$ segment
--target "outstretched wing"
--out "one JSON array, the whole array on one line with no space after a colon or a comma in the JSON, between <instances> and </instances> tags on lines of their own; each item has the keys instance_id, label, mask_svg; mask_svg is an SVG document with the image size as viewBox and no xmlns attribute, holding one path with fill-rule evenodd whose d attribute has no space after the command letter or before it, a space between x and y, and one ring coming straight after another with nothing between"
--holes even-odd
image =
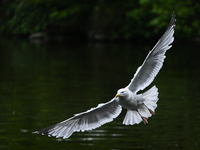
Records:
<instances>
[{"instance_id":1,"label":"outstretched wing","mask_svg":"<svg viewBox=\"0 0 200 150\"><path fill-rule=\"evenodd\" d=\"M115 98L112 99L112 100L104 104L100 104L95 108L93 108L85 112L77 114L75 116L64 121L54 125L38 131L32 133L35 133L52 136L56 136L58 138L60 137L67 138L71 136L73 132L78 131L82 131L91 130L101 126L102 125L106 123L110 122L120 114L122 109L120 105L115 101Z\"/></svg>"},{"instance_id":2,"label":"outstretched wing","mask_svg":"<svg viewBox=\"0 0 200 150\"><path fill-rule=\"evenodd\" d=\"M175 21L175 17L173 14L172 17L168 27L164 34L159 40L157 43L149 53L143 63L142 66L139 67L134 75L133 79L131 81L127 87L133 92L137 92L140 90L142 90L152 83L152 82L158 73L162 66L165 58L165 54L167 50L171 48L171 45L170 45L174 40L173 34L174 34Z\"/></svg>"}]
</instances>

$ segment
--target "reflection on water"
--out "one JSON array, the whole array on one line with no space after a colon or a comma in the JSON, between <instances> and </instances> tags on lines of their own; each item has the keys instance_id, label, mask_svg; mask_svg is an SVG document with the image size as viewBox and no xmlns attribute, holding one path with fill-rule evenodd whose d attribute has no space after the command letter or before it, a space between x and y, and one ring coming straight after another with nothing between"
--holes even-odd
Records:
<instances>
[{"instance_id":1,"label":"reflection on water","mask_svg":"<svg viewBox=\"0 0 200 150\"><path fill-rule=\"evenodd\" d=\"M0 60L0 129L0 149L86 149L198 149L200 142L200 115L199 111L200 105L200 81L199 77L200 73L199 51L199 45L187 43L183 44L176 44L168 51L164 66L152 85L156 84L159 89L159 96L158 107L156 110L156 115L150 118L148 126L141 123L139 125L129 126L121 125L126 112L124 109L121 115L112 122L105 125L95 130L87 132L76 132L68 139L64 139L49 138L45 136L31 134L32 132L54 124L71 117L74 113L78 113L89 109L110 100L116 93L118 89L127 85L138 67L143 61L149 50L153 47L154 43L148 45L123 43L119 44L113 43L71 43L51 42L33 43L29 41L8 39L6 40L1 39Z\"/></svg>"}]
</instances>

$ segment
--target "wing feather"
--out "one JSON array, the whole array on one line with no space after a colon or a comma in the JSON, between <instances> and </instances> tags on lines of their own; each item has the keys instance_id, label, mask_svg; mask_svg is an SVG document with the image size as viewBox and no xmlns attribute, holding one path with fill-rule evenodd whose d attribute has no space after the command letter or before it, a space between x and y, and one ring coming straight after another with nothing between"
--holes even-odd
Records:
<instances>
[{"instance_id":1,"label":"wing feather","mask_svg":"<svg viewBox=\"0 0 200 150\"><path fill-rule=\"evenodd\" d=\"M120 114L122 109L120 105L115 101L115 98L112 99L112 100L104 104L100 104L95 108L93 108L85 112L79 113L80 114L75 114L74 117L72 117L64 121L54 125L46 128L39 131L33 132L36 133L46 135L59 137L63 137L64 139L69 137L76 131L84 131L91 130L97 128L106 123L110 122Z\"/></svg>"},{"instance_id":2,"label":"wing feather","mask_svg":"<svg viewBox=\"0 0 200 150\"><path fill-rule=\"evenodd\" d=\"M163 35L156 44L153 48L148 54L142 65L138 68L133 78L127 87L133 92L137 93L139 90L143 90L144 89L151 84L154 79L158 73L162 66L165 58L166 57L165 54L167 50L171 48L172 45L170 45L174 40L173 33L174 35L175 19L175 15L172 15L172 16L171 20L167 29Z\"/></svg>"}]
</instances>

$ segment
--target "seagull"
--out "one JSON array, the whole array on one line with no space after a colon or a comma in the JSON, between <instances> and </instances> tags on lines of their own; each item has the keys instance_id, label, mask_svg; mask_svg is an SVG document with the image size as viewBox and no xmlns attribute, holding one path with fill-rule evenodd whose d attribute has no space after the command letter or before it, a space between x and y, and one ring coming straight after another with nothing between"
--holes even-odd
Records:
<instances>
[{"instance_id":1,"label":"seagull","mask_svg":"<svg viewBox=\"0 0 200 150\"><path fill-rule=\"evenodd\" d=\"M173 14L170 22L165 32L153 48L148 54L143 63L137 70L135 74L130 83L124 88L119 89L115 97L106 103L100 104L96 107L81 113L77 114L70 118L61 122L51 126L43 129L39 131L33 132L38 134L47 135L51 137L54 136L57 138L61 138L65 139L70 137L74 132L85 131L95 129L106 123L110 122L120 114L123 108L127 109L127 112L123 121L123 124L127 125L131 125L138 124L143 121L144 125L148 123L148 118L155 114L155 110L157 106L158 96L158 90L156 86L151 87L150 89L145 92L138 94L138 91L143 90L151 84L156 76L163 65L164 60L166 56L165 55L166 51L172 47L172 43L174 40L173 34L174 34L175 23L176 19L174 14Z\"/></svg>"}]
</instances>

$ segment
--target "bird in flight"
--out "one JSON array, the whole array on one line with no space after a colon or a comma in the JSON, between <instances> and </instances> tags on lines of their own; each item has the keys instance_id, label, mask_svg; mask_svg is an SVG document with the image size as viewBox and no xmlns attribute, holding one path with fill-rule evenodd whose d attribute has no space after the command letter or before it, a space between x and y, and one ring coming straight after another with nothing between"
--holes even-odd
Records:
<instances>
[{"instance_id":1,"label":"bird in flight","mask_svg":"<svg viewBox=\"0 0 200 150\"><path fill-rule=\"evenodd\" d=\"M51 126L43 129L39 131L33 132L34 133L51 136L58 138L62 137L64 139L69 138L74 132L91 130L97 128L106 123L110 122L120 114L123 108L127 109L127 112L123 121L123 124L127 125L131 125L138 124L143 120L144 124L148 123L148 118L155 114L155 110L157 106L158 96L158 90L155 85L145 92L138 95L138 91L143 90L151 84L156 76L163 65L164 60L166 56L165 55L166 51L171 48L171 44L174 40L173 34L174 34L175 23L176 19L174 14L173 14L170 22L166 31L158 41L151 51L150 50L148 54L143 63L137 70L127 87L118 90L116 96L111 100L106 103L100 104L95 108L91 108L91 109L81 113L77 114L70 118L61 122Z\"/></svg>"}]
</instances>

